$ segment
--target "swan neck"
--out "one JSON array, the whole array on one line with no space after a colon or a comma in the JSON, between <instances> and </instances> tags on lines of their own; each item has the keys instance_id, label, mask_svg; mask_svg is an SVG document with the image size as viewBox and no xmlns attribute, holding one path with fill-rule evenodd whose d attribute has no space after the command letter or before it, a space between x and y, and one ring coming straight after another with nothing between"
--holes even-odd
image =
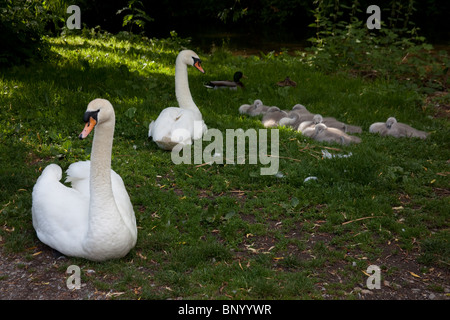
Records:
<instances>
[{"instance_id":1,"label":"swan neck","mask_svg":"<svg viewBox=\"0 0 450 320\"><path fill-rule=\"evenodd\" d=\"M118 212L114 199L111 182L111 163L112 149L114 130L114 121L109 121L96 126L93 142L91 156L90 181L90 220L105 215L105 219L114 219L113 211Z\"/></svg>"},{"instance_id":2,"label":"swan neck","mask_svg":"<svg viewBox=\"0 0 450 320\"><path fill-rule=\"evenodd\" d=\"M193 100L190 92L188 80L188 76L187 65L181 60L177 58L175 69L175 91L178 104L180 108L185 109L189 109L193 111L197 111L200 112Z\"/></svg>"}]
</instances>

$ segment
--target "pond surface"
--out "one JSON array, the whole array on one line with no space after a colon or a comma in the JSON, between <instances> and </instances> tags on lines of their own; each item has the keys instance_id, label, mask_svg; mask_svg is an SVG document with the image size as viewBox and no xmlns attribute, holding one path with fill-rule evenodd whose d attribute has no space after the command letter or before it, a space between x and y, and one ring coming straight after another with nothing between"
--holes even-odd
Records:
<instances>
[{"instance_id":1,"label":"pond surface","mask_svg":"<svg viewBox=\"0 0 450 320\"><path fill-rule=\"evenodd\" d=\"M282 51L286 51L293 54L297 51L302 51L311 45L306 39L291 37L285 35L278 38L271 36L258 35L247 32L241 32L243 33L229 31L211 32L203 31L205 32L196 32L195 35L190 36L192 40L193 45L198 47L205 52L210 52L215 47L225 47L236 55L248 56L251 55L257 55L262 52L266 54L272 51L278 52Z\"/></svg>"}]
</instances>

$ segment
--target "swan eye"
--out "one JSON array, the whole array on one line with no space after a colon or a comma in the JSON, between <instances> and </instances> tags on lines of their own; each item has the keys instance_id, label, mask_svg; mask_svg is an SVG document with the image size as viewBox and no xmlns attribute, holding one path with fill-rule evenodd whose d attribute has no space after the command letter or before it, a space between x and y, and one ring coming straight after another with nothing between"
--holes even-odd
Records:
<instances>
[{"instance_id":1,"label":"swan eye","mask_svg":"<svg viewBox=\"0 0 450 320\"><path fill-rule=\"evenodd\" d=\"M89 119L92 118L96 121L98 121L98 114L100 110L96 110L98 111L89 111L85 112L84 117L83 115L83 120L85 123L89 122Z\"/></svg>"}]
</instances>

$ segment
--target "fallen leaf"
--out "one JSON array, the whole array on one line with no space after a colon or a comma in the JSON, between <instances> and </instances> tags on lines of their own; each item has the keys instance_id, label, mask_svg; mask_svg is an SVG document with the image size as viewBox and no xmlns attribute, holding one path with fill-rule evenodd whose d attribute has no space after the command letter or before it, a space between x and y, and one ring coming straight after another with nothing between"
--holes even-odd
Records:
<instances>
[{"instance_id":1,"label":"fallen leaf","mask_svg":"<svg viewBox=\"0 0 450 320\"><path fill-rule=\"evenodd\" d=\"M139 252L137 253L140 258L144 260L148 259L146 258L148 257L144 256Z\"/></svg>"},{"instance_id":2,"label":"fallen leaf","mask_svg":"<svg viewBox=\"0 0 450 320\"><path fill-rule=\"evenodd\" d=\"M412 276L418 278L422 278L420 276L410 271L409 272Z\"/></svg>"}]
</instances>

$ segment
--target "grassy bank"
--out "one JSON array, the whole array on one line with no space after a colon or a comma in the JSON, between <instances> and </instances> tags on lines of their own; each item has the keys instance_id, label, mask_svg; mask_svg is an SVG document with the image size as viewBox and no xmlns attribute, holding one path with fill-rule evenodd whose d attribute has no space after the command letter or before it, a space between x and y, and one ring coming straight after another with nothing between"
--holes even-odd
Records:
<instances>
[{"instance_id":1,"label":"grassy bank","mask_svg":"<svg viewBox=\"0 0 450 320\"><path fill-rule=\"evenodd\" d=\"M260 98L265 104L287 109L298 103L305 105L310 111L363 127L362 144L347 146L331 145L313 141L287 128L280 128L279 173L273 176L259 175L262 165L238 164L233 165L173 164L170 153L161 150L147 138L148 124L163 108L176 105L174 90L174 60L184 41L176 38L140 43L109 37L92 39L76 37L50 39L53 54L49 62L14 68L3 73L0 78L0 243L7 253L21 253L34 260L34 253L42 247L31 224L31 191L42 169L50 163L57 163L64 169L76 161L89 159L92 138L82 141L76 139L83 126L82 116L90 100L100 97L110 100L116 110L116 126L112 163L113 169L122 176L135 209L139 233L136 247L122 260L99 263L71 258L60 265L61 277L70 264L82 267L82 281L92 283L100 291L120 293L118 297L128 299L161 299L182 297L188 299L288 299L357 298L354 288L367 283L365 271L370 264L380 265L383 279L391 281L400 273L423 276L439 269L448 275L449 241L448 160L450 156L448 118L435 117L436 109L424 103L424 97L398 83L381 80L366 81L344 75L325 75L303 64L298 58L282 53L242 58L220 49L210 54L198 53L203 61L204 75L189 67L189 82L192 95L208 127L221 130L263 128L260 119L239 115L238 106ZM427 140L382 137L368 133L370 123L386 120L390 116L432 134ZM240 69L247 77L244 90L235 91L208 90L202 86L208 80L227 79ZM278 87L274 84L287 76L298 82L297 87ZM404 269L399 262L407 255L419 270ZM352 154L346 158L323 158L322 149L334 154ZM432 283L430 288L441 293L445 283ZM304 181L312 175L318 180Z\"/></svg>"}]
</instances>

